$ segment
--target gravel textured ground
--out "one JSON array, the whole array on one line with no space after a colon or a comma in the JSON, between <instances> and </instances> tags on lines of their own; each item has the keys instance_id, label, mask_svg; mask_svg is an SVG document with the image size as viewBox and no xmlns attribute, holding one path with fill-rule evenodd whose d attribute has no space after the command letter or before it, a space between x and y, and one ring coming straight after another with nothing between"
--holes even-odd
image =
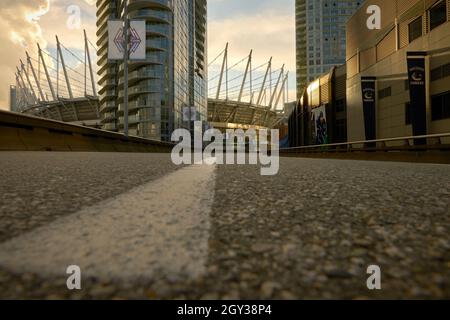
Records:
<instances>
[{"instance_id":1,"label":"gravel textured ground","mask_svg":"<svg viewBox=\"0 0 450 320\"><path fill-rule=\"evenodd\" d=\"M141 281L101 281L94 277L83 279L83 291L70 292L65 288L66 277L43 277L35 273L18 274L9 269L0 268L0 298L95 299L170 299L174 298L215 299L306 299L425 298L429 299L450 298L450 166L394 163L300 159L282 159L279 175L272 177L261 177L256 166L219 166L216 171L215 194L210 219L209 250L205 273L196 279L190 280L165 274ZM53 170L48 162L48 172L41 170L31 176L33 163L46 163L43 158L30 160L22 154L13 159L1 153L0 160L2 168L2 192L10 195L0 195L0 218L3 241L38 225L29 221L44 214L43 224L73 212L83 205L84 197L92 197L90 204L96 203L99 194L112 196L172 170L168 160L153 161L146 167L146 162L138 154L128 160L134 165L121 174L119 160L133 155L91 155L83 155L89 164L82 165L75 155L71 160L55 155L52 164L69 163L66 168L75 167L72 179L67 176L67 171L60 167ZM366 286L366 267L374 264L380 266L382 271L382 291L369 291ZM85 193L77 207L70 201L56 205L65 192ZM53 210L37 210L30 214L35 206L28 199L28 194ZM14 177L13 172L23 166L28 175ZM42 178L48 181L62 180L66 183L39 183ZM127 187L116 189L113 182L120 182ZM96 188L85 189L100 182ZM82 183L90 177L90 183ZM125 177L132 174L130 181Z\"/></svg>"},{"instance_id":2,"label":"gravel textured ground","mask_svg":"<svg viewBox=\"0 0 450 320\"><path fill-rule=\"evenodd\" d=\"M58 218L75 212L84 207L92 205L100 201L114 196L146 182L156 179L177 169L170 161L170 155L154 154L69 153L21 152L1 152L0 157L0 242L46 224Z\"/></svg>"}]
</instances>

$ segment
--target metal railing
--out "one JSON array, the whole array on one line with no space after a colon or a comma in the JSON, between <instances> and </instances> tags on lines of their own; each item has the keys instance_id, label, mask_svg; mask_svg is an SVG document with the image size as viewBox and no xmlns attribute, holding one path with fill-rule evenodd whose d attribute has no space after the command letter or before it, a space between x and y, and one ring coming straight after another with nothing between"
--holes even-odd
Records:
<instances>
[{"instance_id":1,"label":"metal railing","mask_svg":"<svg viewBox=\"0 0 450 320\"><path fill-rule=\"evenodd\" d=\"M416 151L439 150L450 150L450 144L442 144L442 138L450 138L450 133L443 133L441 134L436 134L417 136L413 136L390 138L362 141L356 141L343 143L339 143L320 145L304 146L281 149L280 152L285 153L316 153L339 152L379 151ZM388 144L395 142L404 142L400 145L390 146ZM414 143L416 142L422 142L420 143Z\"/></svg>"}]
</instances>

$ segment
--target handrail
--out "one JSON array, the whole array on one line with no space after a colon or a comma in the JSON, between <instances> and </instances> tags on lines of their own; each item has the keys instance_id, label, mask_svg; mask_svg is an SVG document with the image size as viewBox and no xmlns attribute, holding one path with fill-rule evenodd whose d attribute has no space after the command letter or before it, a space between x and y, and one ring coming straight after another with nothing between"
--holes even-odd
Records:
<instances>
[{"instance_id":1,"label":"handrail","mask_svg":"<svg viewBox=\"0 0 450 320\"><path fill-rule=\"evenodd\" d=\"M280 152L308 150L313 149L325 149L331 147L335 147L346 146L351 148L354 145L363 145L381 143L401 141L405 141L414 140L426 139L445 138L450 137L450 133L444 133L440 134L436 134L416 136L411 136L391 138L379 139L375 140L357 141L341 143L328 144L320 145L304 146L288 148L280 149ZM375 147L371 149L376 149ZM328 150L323 150L326 151Z\"/></svg>"}]
</instances>

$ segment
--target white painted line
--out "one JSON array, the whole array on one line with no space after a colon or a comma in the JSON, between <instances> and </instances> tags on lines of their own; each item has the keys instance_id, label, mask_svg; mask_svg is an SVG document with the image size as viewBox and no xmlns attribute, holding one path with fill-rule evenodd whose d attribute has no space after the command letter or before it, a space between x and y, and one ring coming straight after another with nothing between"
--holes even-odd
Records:
<instances>
[{"instance_id":1,"label":"white painted line","mask_svg":"<svg viewBox=\"0 0 450 320\"><path fill-rule=\"evenodd\" d=\"M0 265L18 273L32 272L45 276L66 276L66 268L70 265L81 266L82 276L93 277L106 281L111 280L148 280L164 276L196 278L205 272L207 258L210 223L209 218L214 196L216 166L195 165L181 169L158 180L136 188L126 193L58 220L50 224L0 244Z\"/></svg>"}]
</instances>

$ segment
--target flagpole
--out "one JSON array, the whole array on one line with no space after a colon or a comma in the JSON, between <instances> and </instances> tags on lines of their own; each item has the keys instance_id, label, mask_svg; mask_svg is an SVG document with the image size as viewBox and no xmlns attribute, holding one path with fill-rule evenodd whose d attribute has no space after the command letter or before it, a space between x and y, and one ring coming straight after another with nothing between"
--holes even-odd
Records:
<instances>
[{"instance_id":1,"label":"flagpole","mask_svg":"<svg viewBox=\"0 0 450 320\"><path fill-rule=\"evenodd\" d=\"M128 7L128 0L124 0L124 43L125 41L124 49L125 47L124 54L124 93L124 134L127 138L129 134L129 123L128 100L128 71L129 49L129 30Z\"/></svg>"}]
</instances>

